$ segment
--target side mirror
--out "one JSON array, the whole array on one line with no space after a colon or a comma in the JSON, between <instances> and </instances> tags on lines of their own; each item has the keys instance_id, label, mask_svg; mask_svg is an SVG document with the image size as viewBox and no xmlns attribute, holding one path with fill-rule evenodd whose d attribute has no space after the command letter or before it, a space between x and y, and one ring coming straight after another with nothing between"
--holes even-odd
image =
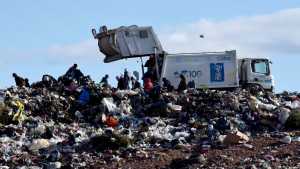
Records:
<instances>
[{"instance_id":1,"label":"side mirror","mask_svg":"<svg viewBox=\"0 0 300 169\"><path fill-rule=\"evenodd\" d=\"M271 61L268 62L271 64L273 64L273 62Z\"/></svg>"},{"instance_id":2,"label":"side mirror","mask_svg":"<svg viewBox=\"0 0 300 169\"><path fill-rule=\"evenodd\" d=\"M95 29L93 27L92 32L93 36L96 40L97 33Z\"/></svg>"}]
</instances>

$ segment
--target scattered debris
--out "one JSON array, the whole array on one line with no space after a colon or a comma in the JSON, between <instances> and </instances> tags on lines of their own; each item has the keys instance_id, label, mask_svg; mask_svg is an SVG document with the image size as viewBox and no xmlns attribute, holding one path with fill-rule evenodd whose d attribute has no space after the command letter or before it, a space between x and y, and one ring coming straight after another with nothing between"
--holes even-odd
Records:
<instances>
[{"instance_id":1,"label":"scattered debris","mask_svg":"<svg viewBox=\"0 0 300 169\"><path fill-rule=\"evenodd\" d=\"M292 140L293 139L289 136L286 136L282 138L281 137L280 142L286 144L290 144Z\"/></svg>"},{"instance_id":2,"label":"scattered debris","mask_svg":"<svg viewBox=\"0 0 300 169\"><path fill-rule=\"evenodd\" d=\"M292 93L273 94L268 92L258 92L254 94L247 89L237 89L233 91L188 89L184 92L170 91L164 89L152 90L145 92L141 88L121 90L110 86L105 80L105 85L96 84L88 76L84 76L77 67L72 66L68 72L57 80L53 78L45 78L41 81L33 84L29 87L24 86L8 88L0 92L0 168L31 168L92 168L92 166L104 166L110 163L122 163L128 159L135 157L141 160L160 160L173 161L172 166L182 162L187 162L191 165L200 165L204 168L216 167L217 163L212 164L211 152L219 151L220 146L225 151L230 151L231 147L238 146L245 151L259 151L255 140L262 138L270 139L275 138L280 140L282 146L291 146L299 143L299 134L285 135L281 132L286 131L285 127L296 128L300 126L299 113L298 94ZM268 167L268 161L284 161L286 154L273 154L270 155L265 154L257 159L251 159L251 166L248 161L247 166ZM158 155L160 149L166 149L170 151L186 151L175 157L186 155L188 159L176 161L170 158L173 154ZM225 152L220 158L230 161L234 160ZM267 147L270 153L273 148ZM112 168L120 168L116 166Z\"/></svg>"},{"instance_id":3,"label":"scattered debris","mask_svg":"<svg viewBox=\"0 0 300 169\"><path fill-rule=\"evenodd\" d=\"M246 135L238 131L234 133L231 133L227 134L223 141L223 142L225 145L238 144L247 143L249 141L249 137Z\"/></svg>"}]
</instances>

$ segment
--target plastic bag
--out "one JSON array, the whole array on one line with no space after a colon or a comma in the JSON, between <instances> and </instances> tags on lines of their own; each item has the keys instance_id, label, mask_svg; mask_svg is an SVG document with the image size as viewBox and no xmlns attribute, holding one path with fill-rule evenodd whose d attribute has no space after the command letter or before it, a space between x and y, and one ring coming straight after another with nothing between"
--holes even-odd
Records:
<instances>
[{"instance_id":1,"label":"plastic bag","mask_svg":"<svg viewBox=\"0 0 300 169\"><path fill-rule=\"evenodd\" d=\"M21 123L25 120L26 116L24 114L24 106L20 101L16 101L15 104L16 105L18 109L17 111L14 115L12 120L14 121L18 121L16 122Z\"/></svg>"}]
</instances>

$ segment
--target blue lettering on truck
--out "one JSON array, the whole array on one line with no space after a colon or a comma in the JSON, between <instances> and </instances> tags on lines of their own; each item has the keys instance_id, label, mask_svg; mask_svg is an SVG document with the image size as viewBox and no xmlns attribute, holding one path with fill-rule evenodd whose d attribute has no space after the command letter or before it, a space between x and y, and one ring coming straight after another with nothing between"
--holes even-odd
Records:
<instances>
[{"instance_id":1,"label":"blue lettering on truck","mask_svg":"<svg viewBox=\"0 0 300 169\"><path fill-rule=\"evenodd\" d=\"M224 63L211 63L210 66L210 74L211 82L224 82Z\"/></svg>"},{"instance_id":2,"label":"blue lettering on truck","mask_svg":"<svg viewBox=\"0 0 300 169\"><path fill-rule=\"evenodd\" d=\"M201 77L202 75L202 74L201 70L180 70L182 71L177 71L173 73L176 78L179 78L180 74L181 74L187 77L192 79Z\"/></svg>"}]
</instances>

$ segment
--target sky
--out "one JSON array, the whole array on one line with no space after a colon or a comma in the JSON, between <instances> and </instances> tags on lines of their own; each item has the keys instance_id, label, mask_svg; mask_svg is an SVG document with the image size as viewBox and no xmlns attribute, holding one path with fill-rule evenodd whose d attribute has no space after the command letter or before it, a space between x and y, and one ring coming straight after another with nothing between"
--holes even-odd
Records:
<instances>
[{"instance_id":1,"label":"sky","mask_svg":"<svg viewBox=\"0 0 300 169\"><path fill-rule=\"evenodd\" d=\"M275 0L271 1L251 0L238 1L234 0L226 0L222 1L216 0L191 0L187 1L171 0L153 0L149 1L135 0L120 1L114 0L105 1L99 0L82 1L60 0L43 1L29 0L23 1L11 0L1 2L0 11L0 88L8 87L15 84L11 75L13 72L28 78L32 82L40 80L43 74L50 74L57 77L63 74L73 63L77 63L83 72L92 76L95 81L99 81L104 74L110 74L110 82L115 84L115 76L121 74L126 67L129 71L141 70L139 60L129 59L107 64L103 63L103 55L98 51L97 41L92 38L91 29L106 25L110 28L133 25L146 26L152 26L160 39L165 50L171 53L182 52L190 52L236 50L240 57L268 57L273 61L272 72L276 81L275 89L279 92L284 90L293 91L300 91L300 81L298 68L300 64L300 30L300 0ZM199 38L200 33L205 35L204 39Z\"/></svg>"}]
</instances>

